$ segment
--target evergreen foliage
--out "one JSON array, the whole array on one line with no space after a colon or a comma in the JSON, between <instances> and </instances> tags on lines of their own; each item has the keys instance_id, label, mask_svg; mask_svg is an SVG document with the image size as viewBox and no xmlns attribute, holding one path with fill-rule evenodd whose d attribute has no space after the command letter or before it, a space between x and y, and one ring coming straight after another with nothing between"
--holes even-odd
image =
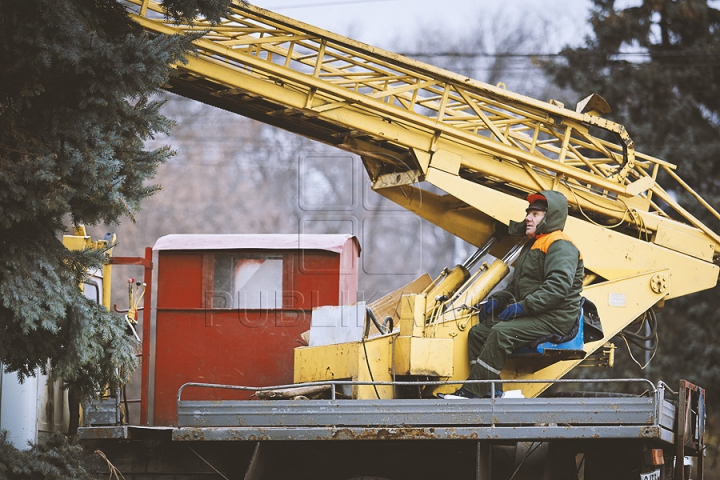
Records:
<instances>
[{"instance_id":1,"label":"evergreen foliage","mask_svg":"<svg viewBox=\"0 0 720 480\"><path fill-rule=\"evenodd\" d=\"M0 479L31 480L63 480L67 479L80 480L92 480L97 478L89 472L93 470L90 463L95 459L86 455L80 446L70 444L65 436L56 434L26 450L18 450L7 440L7 431L0 431Z\"/></svg>"},{"instance_id":2,"label":"evergreen foliage","mask_svg":"<svg viewBox=\"0 0 720 480\"><path fill-rule=\"evenodd\" d=\"M191 44L191 37L152 36L142 31L127 15L126 7L115 0L0 0L0 359L6 371L16 371L21 380L50 364L53 377L62 377L81 399L96 395L105 385L124 382L136 363L132 341L124 332L123 320L84 297L78 286L89 268L100 266L105 258L104 252L69 252L59 240L68 224L117 223L122 215L134 216L143 201L160 187L146 183L173 152L167 147L146 151L144 141L170 129L173 123L158 112L162 103L153 96L166 81L172 63L182 61ZM166 0L170 12L187 21L200 12L215 20L229 0Z\"/></svg>"},{"instance_id":3,"label":"evergreen foliage","mask_svg":"<svg viewBox=\"0 0 720 480\"><path fill-rule=\"evenodd\" d=\"M714 207L720 207L720 67L720 11L710 6L711 2L700 0L643 0L639 5L622 9L615 8L613 0L595 0L590 19L595 33L581 48L563 50L561 62L546 65L547 70L561 87L570 87L582 97L594 92L604 97L614 111L609 117L626 127L637 149L677 165L677 173ZM717 416L720 406L720 299L717 287L711 290L669 301L659 314L659 348L651 366L651 378L664 380L674 388L680 377L707 388L708 412ZM678 190L678 200L716 232L720 232L720 222ZM625 363L634 368L625 372L637 377L646 374L630 363Z\"/></svg>"},{"instance_id":4,"label":"evergreen foliage","mask_svg":"<svg viewBox=\"0 0 720 480\"><path fill-rule=\"evenodd\" d=\"M597 93L607 100L614 112L611 116L629 130L638 150L677 164L679 174L712 204L717 205L720 198L720 163L714 161L720 153L720 61L720 11L710 7L705 0L645 0L638 6L621 10L615 9L613 0L592 0L595 6L590 19L596 36L587 39L585 47L561 51L566 63L550 64L548 69L560 86L569 87L581 94ZM718 222L710 222L716 231Z\"/></svg>"},{"instance_id":5,"label":"evergreen foliage","mask_svg":"<svg viewBox=\"0 0 720 480\"><path fill-rule=\"evenodd\" d=\"M227 11L231 3L231 0L163 0L161 3L167 11L176 21L190 23L195 18L201 15L205 16L208 20L214 23L219 21L221 16Z\"/></svg>"}]
</instances>

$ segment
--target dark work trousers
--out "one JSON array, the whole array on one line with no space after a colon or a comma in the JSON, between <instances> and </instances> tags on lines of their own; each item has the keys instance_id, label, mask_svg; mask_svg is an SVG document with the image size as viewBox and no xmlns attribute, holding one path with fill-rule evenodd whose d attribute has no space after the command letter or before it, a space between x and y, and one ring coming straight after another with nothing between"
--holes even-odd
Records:
<instances>
[{"instance_id":1,"label":"dark work trousers","mask_svg":"<svg viewBox=\"0 0 720 480\"><path fill-rule=\"evenodd\" d=\"M493 315L470 329L468 335L468 350L471 367L471 371L468 380L495 380L500 378L500 373L506 362L508 355L518 348L547 335L568 332L572 327L572 322L568 325L556 326L548 320L532 316L517 317L507 321L500 321ZM463 386L479 397L485 396L490 390L490 383L473 384L468 383ZM495 384L495 389L500 390L500 384Z\"/></svg>"}]
</instances>

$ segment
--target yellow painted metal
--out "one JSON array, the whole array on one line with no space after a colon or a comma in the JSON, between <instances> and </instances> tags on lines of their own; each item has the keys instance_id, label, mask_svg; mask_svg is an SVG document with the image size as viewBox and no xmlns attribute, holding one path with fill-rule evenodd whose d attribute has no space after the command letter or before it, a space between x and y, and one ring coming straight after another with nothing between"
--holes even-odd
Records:
<instances>
[{"instance_id":1,"label":"yellow painted metal","mask_svg":"<svg viewBox=\"0 0 720 480\"><path fill-rule=\"evenodd\" d=\"M454 312L455 314L451 316L445 316L442 321L436 323L429 327L432 331L433 338L442 339L451 339L453 343L452 359L453 365L452 375L443 378L455 381L462 381L466 379L470 372L470 368L468 356L468 350L467 333L470 328L477 323L477 315L472 315L467 312ZM434 389L432 394L441 393L452 393L460 386L456 384L439 387Z\"/></svg>"},{"instance_id":2,"label":"yellow painted metal","mask_svg":"<svg viewBox=\"0 0 720 480\"><path fill-rule=\"evenodd\" d=\"M92 248L92 241L90 236L84 235L63 235L63 245L70 250L83 250L88 248Z\"/></svg>"},{"instance_id":3,"label":"yellow painted metal","mask_svg":"<svg viewBox=\"0 0 720 480\"><path fill-rule=\"evenodd\" d=\"M384 188L378 191L381 195L469 243L480 248L495 233L497 221L483 212L451 195L440 195L409 185L408 186Z\"/></svg>"},{"instance_id":4,"label":"yellow painted metal","mask_svg":"<svg viewBox=\"0 0 720 480\"><path fill-rule=\"evenodd\" d=\"M566 109L557 102L545 103L346 38L257 7L236 3L232 8L232 14L217 26L202 22L192 26L169 23L158 2L131 1L146 8L133 18L147 30L169 34L191 31L208 32L196 42L198 56L189 57L187 65L177 64L178 75L170 79L174 91L364 155L368 150L358 148L351 138L359 131L376 147L375 156L382 156L395 175L387 178L376 164L373 180L383 180L377 186L392 186L391 177L405 182L421 180L429 164L445 170L460 165L467 169L465 177L477 182L498 181L523 192L550 187L572 189L577 195L568 198L587 211L633 225L628 217L633 209L651 209L644 216L666 216L650 199L653 195L665 201L719 249L720 237L684 209L655 181L658 168L669 172L680 187L694 193L673 171L674 165L634 151L634 144L622 126L595 115ZM619 141L610 142L592 133L611 132ZM719 214L695 194L701 205L718 218ZM652 230L654 222L646 217L645 228ZM305 122L294 121L297 115L305 116ZM401 176L400 169L414 174Z\"/></svg>"},{"instance_id":5,"label":"yellow painted metal","mask_svg":"<svg viewBox=\"0 0 720 480\"><path fill-rule=\"evenodd\" d=\"M392 292L389 293L367 305L367 306L374 314L377 319L383 321L388 317L392 317L394 325L400 325L400 309L402 296L419 293L430 287L433 283L428 274L424 274L416 279ZM376 326L371 321L369 335L380 333Z\"/></svg>"},{"instance_id":6,"label":"yellow painted metal","mask_svg":"<svg viewBox=\"0 0 720 480\"><path fill-rule=\"evenodd\" d=\"M103 296L102 301L104 307L110 310L111 306L112 280L112 265L108 263L103 265Z\"/></svg>"},{"instance_id":7,"label":"yellow painted metal","mask_svg":"<svg viewBox=\"0 0 720 480\"><path fill-rule=\"evenodd\" d=\"M478 272L478 279L470 283L447 308L452 309L456 309L474 305L486 298L493 288L509 273L509 268L507 264L500 259L496 259L488 267L485 263Z\"/></svg>"},{"instance_id":8,"label":"yellow painted metal","mask_svg":"<svg viewBox=\"0 0 720 480\"><path fill-rule=\"evenodd\" d=\"M112 248L108 249L109 243L107 240L99 240L93 241L91 236L87 235L85 227L82 225L74 227L73 235L63 235L63 245L70 250L80 250L91 249L105 250L108 256L112 256ZM111 306L112 270L112 265L108 263L103 265L102 278L102 305L109 310ZM84 285L81 283L80 287L84 292ZM114 233L112 239L114 241Z\"/></svg>"},{"instance_id":9,"label":"yellow painted metal","mask_svg":"<svg viewBox=\"0 0 720 480\"><path fill-rule=\"evenodd\" d=\"M425 315L427 303L425 294L417 294L415 295L406 295L402 297L400 307L400 318L399 327L401 336L424 337L426 317Z\"/></svg>"},{"instance_id":10,"label":"yellow painted metal","mask_svg":"<svg viewBox=\"0 0 720 480\"><path fill-rule=\"evenodd\" d=\"M399 336L395 343L394 368L396 375L408 375L426 377L451 377L453 373L453 340L444 338L428 338L405 336Z\"/></svg>"},{"instance_id":11,"label":"yellow painted metal","mask_svg":"<svg viewBox=\"0 0 720 480\"><path fill-rule=\"evenodd\" d=\"M73 227L73 235L63 235L63 245L70 250L82 250L92 248L94 248L95 244L90 235L87 234L86 229L84 225L78 225Z\"/></svg>"},{"instance_id":12,"label":"yellow painted metal","mask_svg":"<svg viewBox=\"0 0 720 480\"><path fill-rule=\"evenodd\" d=\"M462 162L462 157L457 153L440 149L435 152L432 156L431 164L433 167L458 176Z\"/></svg>"},{"instance_id":13,"label":"yellow painted metal","mask_svg":"<svg viewBox=\"0 0 720 480\"><path fill-rule=\"evenodd\" d=\"M103 265L103 305L109 310L111 309L112 295L112 264L108 262ZM116 238L116 233L111 233L109 240L97 241L97 248L103 248L108 250L106 250L108 257L112 256L114 248L115 247L108 249L109 243L115 244Z\"/></svg>"},{"instance_id":14,"label":"yellow painted metal","mask_svg":"<svg viewBox=\"0 0 720 480\"><path fill-rule=\"evenodd\" d=\"M445 310L439 313L436 318L428 318L424 335L432 338L453 339L453 373L447 379L462 381L469 375L470 370L467 346L467 334L469 329L477 323L477 314L468 307L485 298L490 292L509 272L509 268L502 260L498 259L489 266L483 265L454 300L447 305ZM459 387L456 385L440 387L434 391L438 393L450 393Z\"/></svg>"},{"instance_id":15,"label":"yellow painted metal","mask_svg":"<svg viewBox=\"0 0 720 480\"><path fill-rule=\"evenodd\" d=\"M623 278L631 275L668 268L672 279L672 287L667 299L685 295L711 288L716 285L720 268L715 264L648 242L644 239L627 235L614 229L601 226L580 218L568 217L566 224L565 231L578 247L582 255L586 269L608 280ZM485 214L503 224L522 217L527 202L522 199L517 199L492 188L465 181L461 178L442 171L429 168L428 175L435 184L446 191L452 191L455 197L464 201L478 209L482 209Z\"/></svg>"},{"instance_id":16,"label":"yellow painted metal","mask_svg":"<svg viewBox=\"0 0 720 480\"><path fill-rule=\"evenodd\" d=\"M680 223L667 219L662 219L658 224L653 242L658 245L666 247L675 251L685 253L696 257L707 262L712 262L715 252L714 245L703 235L697 230Z\"/></svg>"},{"instance_id":17,"label":"yellow painted metal","mask_svg":"<svg viewBox=\"0 0 720 480\"><path fill-rule=\"evenodd\" d=\"M542 102L337 35L254 6L235 3L230 16L215 26L202 21L193 26L173 24L167 19L159 3L146 0L128 0L139 7L133 18L146 30L159 33L206 32L195 43L198 53L177 66L168 88L178 93L359 154L377 192L479 248L502 224L521 219L527 192L548 189L560 191L568 198L570 213L565 230L581 251L586 267L597 283L587 286L584 294L599 306L607 340L657 302L714 287L719 271L720 237L675 201L669 190L685 191L718 220L720 214L685 183L669 163L636 151L624 127L597 115L608 110L601 98L589 96L573 111L554 101ZM399 347L393 357L390 336L366 341L375 380L389 377L393 361L401 362L403 371L412 371L414 345L423 353L432 340L452 341L453 379L463 379L469 372L466 334L475 317L465 307L483 298L501 276L492 267L482 275L475 275L461 288L465 293L451 305L438 303L421 293L401 297ZM368 379L362 342L342 345L298 349L296 380L342 378ZM516 378L560 378L578 363L566 360L532 372L508 365ZM662 171L674 181L668 191L656 182ZM448 194L429 193L415 184L425 181ZM374 398L374 391L361 386L356 393L363 398ZM678 222L660 208L659 201L671 207ZM526 395L536 395L543 387L525 386ZM585 345L588 353L604 345L605 341Z\"/></svg>"},{"instance_id":18,"label":"yellow painted metal","mask_svg":"<svg viewBox=\"0 0 720 480\"><path fill-rule=\"evenodd\" d=\"M392 350L396 335L386 335L369 338L364 342L356 342L314 347L300 347L295 349L294 358L294 383L330 380L343 380L388 382L392 381ZM355 386L352 390L352 397L358 399L371 399L378 398L372 386ZM389 386L376 386L379 397L385 399L393 398L393 389Z\"/></svg>"},{"instance_id":19,"label":"yellow painted metal","mask_svg":"<svg viewBox=\"0 0 720 480\"><path fill-rule=\"evenodd\" d=\"M456 265L453 269L449 270L430 290L426 292L426 296L430 299L430 307L437 298L450 298L468 279L470 275L466 268L460 265Z\"/></svg>"}]
</instances>

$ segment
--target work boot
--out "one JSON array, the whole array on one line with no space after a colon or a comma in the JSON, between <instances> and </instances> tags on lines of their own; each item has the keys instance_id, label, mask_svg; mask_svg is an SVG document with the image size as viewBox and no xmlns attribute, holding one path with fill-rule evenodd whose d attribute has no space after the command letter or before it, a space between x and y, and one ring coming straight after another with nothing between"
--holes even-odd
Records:
<instances>
[{"instance_id":1,"label":"work boot","mask_svg":"<svg viewBox=\"0 0 720 480\"><path fill-rule=\"evenodd\" d=\"M459 400L466 399L477 399L478 397L474 394L468 390L463 387L457 390L452 394L438 394L439 398L456 400L461 399Z\"/></svg>"},{"instance_id":2,"label":"work boot","mask_svg":"<svg viewBox=\"0 0 720 480\"><path fill-rule=\"evenodd\" d=\"M495 398L502 398L503 396L503 391L501 388L495 390ZM492 398L492 392L488 391L483 398Z\"/></svg>"}]
</instances>

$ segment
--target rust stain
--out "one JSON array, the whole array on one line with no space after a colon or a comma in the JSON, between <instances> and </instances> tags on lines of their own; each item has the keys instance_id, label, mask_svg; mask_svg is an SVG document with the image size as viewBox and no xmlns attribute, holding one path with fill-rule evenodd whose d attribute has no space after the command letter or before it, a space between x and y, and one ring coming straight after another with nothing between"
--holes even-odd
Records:
<instances>
[{"instance_id":1,"label":"rust stain","mask_svg":"<svg viewBox=\"0 0 720 480\"><path fill-rule=\"evenodd\" d=\"M358 432L351 429L344 428L333 431L332 438L337 439L370 440L416 439L434 439L441 438L434 434L434 428L429 431L407 428L387 429L383 428L378 430L365 430Z\"/></svg>"},{"instance_id":2,"label":"rust stain","mask_svg":"<svg viewBox=\"0 0 720 480\"><path fill-rule=\"evenodd\" d=\"M115 435L110 432L104 431L103 430L97 431L92 431L86 430L83 434L83 438L94 439L113 439L122 438Z\"/></svg>"},{"instance_id":3,"label":"rust stain","mask_svg":"<svg viewBox=\"0 0 720 480\"><path fill-rule=\"evenodd\" d=\"M190 441L201 441L205 440L203 431L195 429L196 430L190 430L185 432L177 438L181 440Z\"/></svg>"},{"instance_id":4,"label":"rust stain","mask_svg":"<svg viewBox=\"0 0 720 480\"><path fill-rule=\"evenodd\" d=\"M645 428L641 430L639 434L639 438L654 438L658 436L658 434L655 428Z\"/></svg>"}]
</instances>

